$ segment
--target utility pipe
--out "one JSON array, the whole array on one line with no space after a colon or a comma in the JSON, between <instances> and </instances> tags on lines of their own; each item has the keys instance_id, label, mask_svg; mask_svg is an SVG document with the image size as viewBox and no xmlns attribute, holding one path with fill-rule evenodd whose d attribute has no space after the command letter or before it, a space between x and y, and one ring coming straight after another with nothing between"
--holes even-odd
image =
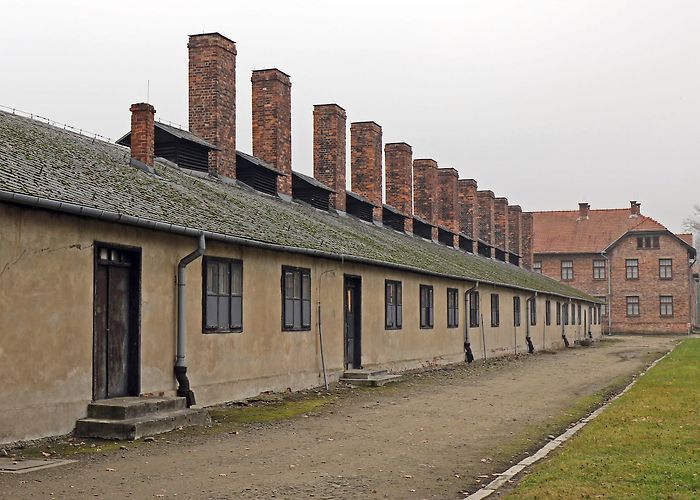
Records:
<instances>
[{"instance_id":1,"label":"utility pipe","mask_svg":"<svg viewBox=\"0 0 700 500\"><path fill-rule=\"evenodd\" d=\"M526 341L528 345L528 352L532 355L535 351L534 346L531 337L530 332L531 322L533 303L536 305L537 292L535 292L533 297L528 298L526 302L527 315L526 322ZM536 318L536 310L535 312L535 320Z\"/></svg>"},{"instance_id":2,"label":"utility pipe","mask_svg":"<svg viewBox=\"0 0 700 500\"><path fill-rule=\"evenodd\" d=\"M466 359L468 363L472 363L474 361L474 357L471 346L469 334L470 324L470 310L469 305L470 295L474 290L478 288L479 284L478 280L474 286L466 290L464 295L465 299L464 301L465 319L465 340L464 347L466 355Z\"/></svg>"},{"instance_id":3,"label":"utility pipe","mask_svg":"<svg viewBox=\"0 0 700 500\"><path fill-rule=\"evenodd\" d=\"M606 302L608 325L608 336L612 335L612 287L611 274L612 276L611 262L604 250L600 255L606 260L608 289L607 294Z\"/></svg>"},{"instance_id":4,"label":"utility pipe","mask_svg":"<svg viewBox=\"0 0 700 500\"><path fill-rule=\"evenodd\" d=\"M317 304L318 320L318 327L321 359L325 390L328 391L329 389L325 359L323 341L322 325L321 316L321 289L322 279L325 274L335 275L335 270L326 270L319 275L318 288L318 300ZM353 307L357 306L354 303Z\"/></svg>"},{"instance_id":5,"label":"utility pipe","mask_svg":"<svg viewBox=\"0 0 700 500\"><path fill-rule=\"evenodd\" d=\"M689 320L688 324L689 326L688 331L688 335L691 335L694 327L692 313L694 307L693 300L693 294L689 293ZM689 262L689 287L695 286L694 283L692 269L693 266L697 260L697 255ZM697 324L697 317L698 311L696 310L696 322Z\"/></svg>"},{"instance_id":6,"label":"utility pipe","mask_svg":"<svg viewBox=\"0 0 700 500\"><path fill-rule=\"evenodd\" d=\"M185 361L185 346L186 328L185 319L186 299L185 295L186 287L186 266L203 255L206 247L205 237L203 233L199 233L198 246L194 251L182 258L178 264L177 283L177 308L178 312L177 333L176 360L174 368L175 375L178 383L177 395L186 398L188 408L196 404L194 394L190 387L187 375L187 367Z\"/></svg>"}]
</instances>

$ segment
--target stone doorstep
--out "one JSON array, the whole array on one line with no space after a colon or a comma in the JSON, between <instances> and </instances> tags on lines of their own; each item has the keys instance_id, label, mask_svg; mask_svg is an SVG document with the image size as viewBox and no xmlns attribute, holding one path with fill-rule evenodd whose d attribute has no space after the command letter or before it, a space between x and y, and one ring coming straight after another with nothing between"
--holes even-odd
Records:
<instances>
[{"instance_id":1,"label":"stone doorstep","mask_svg":"<svg viewBox=\"0 0 700 500\"><path fill-rule=\"evenodd\" d=\"M88 405L88 417L98 419L124 420L137 418L143 416L164 413L186 409L186 399L182 397L162 398L164 397L124 397L119 398L100 400L93 402Z\"/></svg>"},{"instance_id":2,"label":"stone doorstep","mask_svg":"<svg viewBox=\"0 0 700 500\"><path fill-rule=\"evenodd\" d=\"M379 378L387 375L387 370L381 369L371 370L367 369L352 369L344 371L342 378L347 379L360 379Z\"/></svg>"},{"instance_id":3,"label":"stone doorstep","mask_svg":"<svg viewBox=\"0 0 700 500\"><path fill-rule=\"evenodd\" d=\"M348 384L357 386L372 387L379 387L391 382L394 382L400 379L402 377L399 375L393 375L385 374L380 376L365 378L348 378L344 377L340 378L340 382Z\"/></svg>"},{"instance_id":4,"label":"stone doorstep","mask_svg":"<svg viewBox=\"0 0 700 500\"><path fill-rule=\"evenodd\" d=\"M64 465L77 462L76 460L54 459L47 459L41 460L37 459L17 460L10 458L0 458L0 473L18 474L22 474L30 472Z\"/></svg>"},{"instance_id":5,"label":"stone doorstep","mask_svg":"<svg viewBox=\"0 0 700 500\"><path fill-rule=\"evenodd\" d=\"M163 412L127 419L116 419L86 418L78 420L76 424L76 435L87 437L106 439L129 440L139 439L143 437L171 431L180 427L200 425L207 425L210 421L209 413L204 410L194 409L181 409L176 411Z\"/></svg>"}]
</instances>

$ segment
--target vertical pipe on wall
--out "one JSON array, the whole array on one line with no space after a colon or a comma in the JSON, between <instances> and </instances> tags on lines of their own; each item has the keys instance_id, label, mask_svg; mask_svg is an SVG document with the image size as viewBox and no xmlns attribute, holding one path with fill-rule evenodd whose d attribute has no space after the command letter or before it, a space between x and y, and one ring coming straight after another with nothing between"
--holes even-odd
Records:
<instances>
[{"instance_id":1,"label":"vertical pipe on wall","mask_svg":"<svg viewBox=\"0 0 700 500\"><path fill-rule=\"evenodd\" d=\"M605 259L607 268L607 274L608 288L606 301L608 321L608 330L607 335L612 335L612 285L611 274L612 276L611 262L604 250L600 255Z\"/></svg>"}]
</instances>

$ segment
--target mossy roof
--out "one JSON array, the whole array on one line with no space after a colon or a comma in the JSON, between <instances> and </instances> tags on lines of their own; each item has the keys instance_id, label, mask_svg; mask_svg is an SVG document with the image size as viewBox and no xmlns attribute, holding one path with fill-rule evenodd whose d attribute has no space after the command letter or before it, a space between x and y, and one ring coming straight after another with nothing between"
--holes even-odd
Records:
<instances>
[{"instance_id":1,"label":"mossy roof","mask_svg":"<svg viewBox=\"0 0 700 500\"><path fill-rule=\"evenodd\" d=\"M471 254L414 236L364 222L350 216L321 211L302 204L259 193L248 188L223 182L217 178L188 171L166 161L156 160L154 174L130 166L130 149L83 136L27 118L0 111L0 190L88 207L256 242L287 247L289 251L304 253L323 252L337 257L473 281L486 282L572 298L596 300L583 292L547 277L510 264Z\"/></svg>"}]
</instances>

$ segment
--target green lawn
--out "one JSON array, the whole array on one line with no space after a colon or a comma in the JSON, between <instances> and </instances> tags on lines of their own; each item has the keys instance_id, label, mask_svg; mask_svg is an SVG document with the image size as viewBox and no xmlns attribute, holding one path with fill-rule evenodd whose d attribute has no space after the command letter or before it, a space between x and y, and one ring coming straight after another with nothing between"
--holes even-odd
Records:
<instances>
[{"instance_id":1,"label":"green lawn","mask_svg":"<svg viewBox=\"0 0 700 500\"><path fill-rule=\"evenodd\" d=\"M630 391L616 401L549 459L538 466L510 493L509 498L638 498L642 499L661 498L700 498L700 339L687 339L638 381Z\"/></svg>"}]
</instances>

